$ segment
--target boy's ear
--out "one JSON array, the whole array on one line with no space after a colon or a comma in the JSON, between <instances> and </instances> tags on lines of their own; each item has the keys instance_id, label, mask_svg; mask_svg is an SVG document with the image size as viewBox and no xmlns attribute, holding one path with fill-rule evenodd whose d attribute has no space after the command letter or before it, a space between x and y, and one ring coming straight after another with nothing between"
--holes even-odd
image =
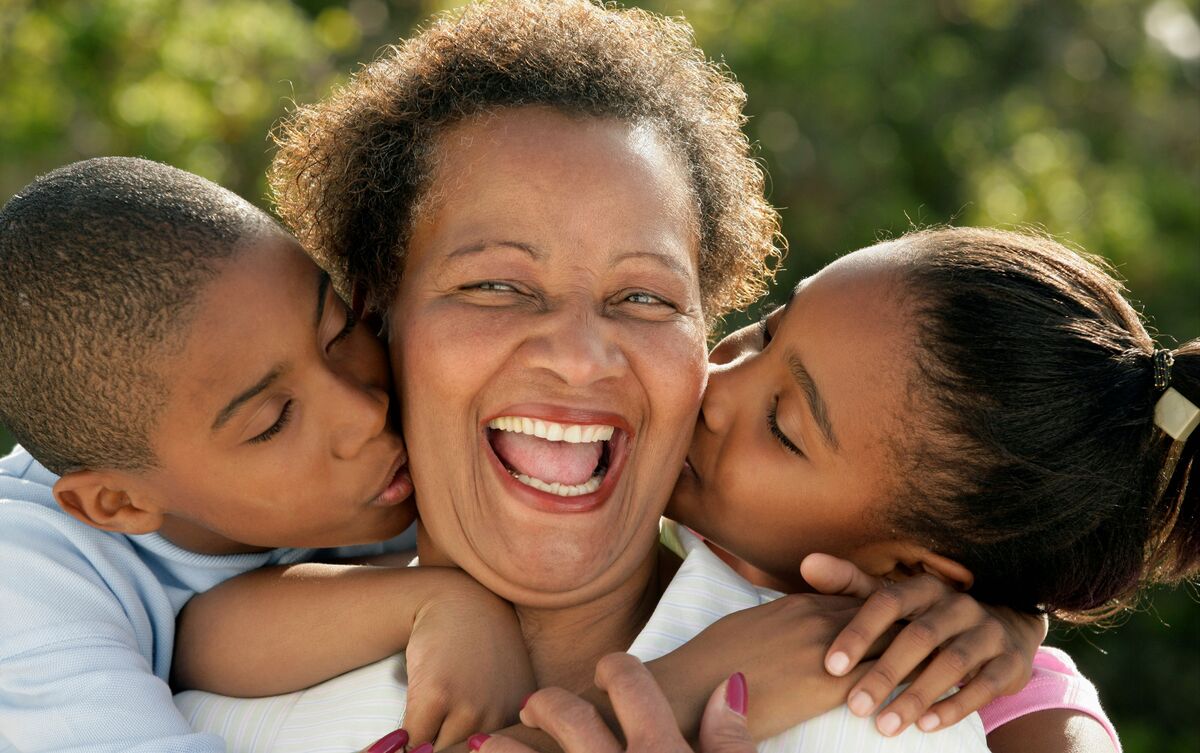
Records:
<instances>
[{"instance_id":1,"label":"boy's ear","mask_svg":"<svg viewBox=\"0 0 1200 753\"><path fill-rule=\"evenodd\" d=\"M54 497L64 511L84 523L97 529L124 534L143 534L157 531L163 523L163 512L155 505L146 503L134 490L137 486L127 474L116 471L86 469L67 473L58 479L53 488Z\"/></svg>"},{"instance_id":2,"label":"boy's ear","mask_svg":"<svg viewBox=\"0 0 1200 753\"><path fill-rule=\"evenodd\" d=\"M970 569L955 560L936 553L922 546L914 545L887 577L898 580L921 573L927 573L939 578L957 590L966 591L973 585L974 577Z\"/></svg>"}]
</instances>

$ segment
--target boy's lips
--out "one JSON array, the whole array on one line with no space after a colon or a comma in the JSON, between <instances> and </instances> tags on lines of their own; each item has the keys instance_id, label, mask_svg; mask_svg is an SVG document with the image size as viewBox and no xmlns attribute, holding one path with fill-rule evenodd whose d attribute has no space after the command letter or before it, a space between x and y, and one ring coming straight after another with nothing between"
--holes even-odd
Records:
<instances>
[{"instance_id":1,"label":"boy's lips","mask_svg":"<svg viewBox=\"0 0 1200 753\"><path fill-rule=\"evenodd\" d=\"M394 506L404 501L412 494L413 486L407 467L407 456L405 452L401 451L389 469L389 473L382 489L371 501L370 505L381 507Z\"/></svg>"}]
</instances>

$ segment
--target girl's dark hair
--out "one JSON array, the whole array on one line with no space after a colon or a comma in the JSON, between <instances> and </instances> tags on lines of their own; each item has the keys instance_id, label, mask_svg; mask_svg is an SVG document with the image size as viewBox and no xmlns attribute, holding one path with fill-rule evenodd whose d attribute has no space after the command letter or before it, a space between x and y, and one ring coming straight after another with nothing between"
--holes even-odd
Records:
<instances>
[{"instance_id":1,"label":"girl's dark hair","mask_svg":"<svg viewBox=\"0 0 1200 753\"><path fill-rule=\"evenodd\" d=\"M590 0L504 0L474 3L438 17L422 32L392 47L324 101L298 109L276 132L279 150L268 173L279 215L342 287L362 292L368 309L381 310L389 306L400 278L415 211L429 188L439 137L465 118L509 107L544 106L569 114L651 124L680 157L690 178L700 224L700 281L704 313L710 324L725 312L750 304L764 293L782 249L777 214L764 198L765 177L742 130L744 91L725 69L705 59L686 23L637 9L622 9Z\"/></svg>"},{"instance_id":2,"label":"girl's dark hair","mask_svg":"<svg viewBox=\"0 0 1200 753\"><path fill-rule=\"evenodd\" d=\"M1200 484L1193 480L1200 430L1172 453L1173 439L1154 424L1154 409L1163 391L1155 386L1154 357L1157 346L1106 265L1100 259L1073 252L1047 237L994 230L950 228L920 231L899 239L909 253L902 274L904 293L916 314L918 364L910 393L922 428L901 441L908 504L897 505L893 525L968 566L976 576L972 591L979 599L1078 621L1098 619L1131 604L1142 584L1183 580L1200 571ZM1200 339L1174 349L1169 385L1200 405Z\"/></svg>"}]
</instances>

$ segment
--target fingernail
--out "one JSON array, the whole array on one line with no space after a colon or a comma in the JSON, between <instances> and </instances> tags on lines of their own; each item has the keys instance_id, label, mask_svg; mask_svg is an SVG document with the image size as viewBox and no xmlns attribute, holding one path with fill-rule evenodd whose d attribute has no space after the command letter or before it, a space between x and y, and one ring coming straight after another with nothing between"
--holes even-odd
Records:
<instances>
[{"instance_id":1,"label":"fingernail","mask_svg":"<svg viewBox=\"0 0 1200 753\"><path fill-rule=\"evenodd\" d=\"M748 691L745 676L740 672L736 672L728 678L725 695L727 706L736 713L744 717L746 714L748 698Z\"/></svg>"},{"instance_id":2,"label":"fingernail","mask_svg":"<svg viewBox=\"0 0 1200 753\"><path fill-rule=\"evenodd\" d=\"M409 734L403 729L398 729L381 738L368 749L366 753L396 753L403 750L404 746L409 742Z\"/></svg>"},{"instance_id":3,"label":"fingernail","mask_svg":"<svg viewBox=\"0 0 1200 753\"><path fill-rule=\"evenodd\" d=\"M481 733L478 733L468 738L468 748L473 751L478 751L489 738L490 740L490 735Z\"/></svg>"},{"instance_id":4,"label":"fingernail","mask_svg":"<svg viewBox=\"0 0 1200 753\"><path fill-rule=\"evenodd\" d=\"M532 697L533 693L529 693L523 698L520 703L519 710L523 710L527 704L530 698Z\"/></svg>"},{"instance_id":5,"label":"fingernail","mask_svg":"<svg viewBox=\"0 0 1200 753\"><path fill-rule=\"evenodd\" d=\"M929 732L933 731L940 726L940 719L937 714L930 712L920 718L918 722L918 726L922 731Z\"/></svg>"},{"instance_id":6,"label":"fingernail","mask_svg":"<svg viewBox=\"0 0 1200 753\"><path fill-rule=\"evenodd\" d=\"M862 717L870 714L874 707L874 701L865 691L859 691L852 695L847 704L851 711L856 715Z\"/></svg>"},{"instance_id":7,"label":"fingernail","mask_svg":"<svg viewBox=\"0 0 1200 753\"><path fill-rule=\"evenodd\" d=\"M832 654L827 658L826 665L827 670L832 674L836 676L841 676L845 674L849 667L850 661L848 655L840 651Z\"/></svg>"},{"instance_id":8,"label":"fingernail","mask_svg":"<svg viewBox=\"0 0 1200 753\"><path fill-rule=\"evenodd\" d=\"M434 747L431 742L427 742L410 751L410 753L433 753Z\"/></svg>"},{"instance_id":9,"label":"fingernail","mask_svg":"<svg viewBox=\"0 0 1200 753\"><path fill-rule=\"evenodd\" d=\"M894 735L899 729L901 725L901 720L897 713L890 712L881 716L877 721L877 727L880 732L886 736Z\"/></svg>"}]
</instances>

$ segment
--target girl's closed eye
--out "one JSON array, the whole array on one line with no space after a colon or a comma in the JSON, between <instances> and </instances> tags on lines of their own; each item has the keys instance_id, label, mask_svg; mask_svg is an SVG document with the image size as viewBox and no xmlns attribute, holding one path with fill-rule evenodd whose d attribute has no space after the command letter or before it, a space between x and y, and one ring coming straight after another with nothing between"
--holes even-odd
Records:
<instances>
[{"instance_id":1,"label":"girl's closed eye","mask_svg":"<svg viewBox=\"0 0 1200 753\"><path fill-rule=\"evenodd\" d=\"M346 321L342 328L330 341L327 346L327 350L332 348L347 338L354 330L358 323L358 319L352 311L346 310Z\"/></svg>"},{"instance_id":2,"label":"girl's closed eye","mask_svg":"<svg viewBox=\"0 0 1200 753\"><path fill-rule=\"evenodd\" d=\"M784 434L778 423L777 416L779 399L777 395L774 399L768 412L768 426L771 433L786 450L799 457L806 457L804 452Z\"/></svg>"}]
</instances>

